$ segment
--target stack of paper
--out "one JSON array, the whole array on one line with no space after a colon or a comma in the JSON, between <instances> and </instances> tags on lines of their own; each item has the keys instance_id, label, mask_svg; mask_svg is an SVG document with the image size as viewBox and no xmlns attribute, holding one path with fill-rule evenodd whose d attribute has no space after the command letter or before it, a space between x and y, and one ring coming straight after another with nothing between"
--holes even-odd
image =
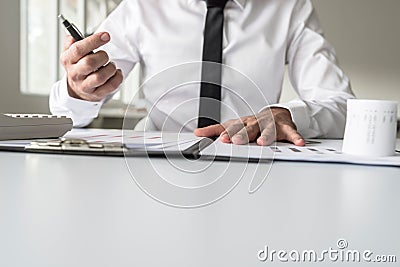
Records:
<instances>
[{"instance_id":1,"label":"stack of paper","mask_svg":"<svg viewBox=\"0 0 400 267\"><path fill-rule=\"evenodd\" d=\"M147 132L127 131L115 130L89 129L76 129L66 134L63 138L74 139L81 139L91 143L119 143L124 144L126 148L131 149L153 151L157 150L164 151L183 151L199 142L202 138L197 137L192 133L155 132Z\"/></svg>"}]
</instances>

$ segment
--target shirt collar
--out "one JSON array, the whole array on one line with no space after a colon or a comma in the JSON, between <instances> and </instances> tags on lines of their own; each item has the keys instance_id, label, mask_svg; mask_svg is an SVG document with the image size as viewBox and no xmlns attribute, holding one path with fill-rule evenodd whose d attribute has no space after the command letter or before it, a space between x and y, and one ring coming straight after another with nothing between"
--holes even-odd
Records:
<instances>
[{"instance_id":1,"label":"shirt collar","mask_svg":"<svg viewBox=\"0 0 400 267\"><path fill-rule=\"evenodd\" d=\"M248 0L230 0L232 1L236 4L243 10L247 1ZM193 2L200 1L205 1L203 0L187 0L189 4L192 4Z\"/></svg>"}]
</instances>

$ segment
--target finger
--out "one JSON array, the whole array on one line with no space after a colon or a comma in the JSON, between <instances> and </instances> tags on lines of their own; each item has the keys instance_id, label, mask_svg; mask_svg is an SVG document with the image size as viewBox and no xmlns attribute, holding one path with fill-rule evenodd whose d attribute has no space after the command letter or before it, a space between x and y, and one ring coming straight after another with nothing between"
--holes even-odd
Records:
<instances>
[{"instance_id":1,"label":"finger","mask_svg":"<svg viewBox=\"0 0 400 267\"><path fill-rule=\"evenodd\" d=\"M67 35L65 38L64 42L63 51L65 51L69 49L70 47L75 41L71 35Z\"/></svg>"},{"instance_id":2,"label":"finger","mask_svg":"<svg viewBox=\"0 0 400 267\"><path fill-rule=\"evenodd\" d=\"M207 127L195 129L194 134L199 137L210 137L219 136L225 129L223 125L221 124L215 124L217 125L212 125Z\"/></svg>"},{"instance_id":3,"label":"finger","mask_svg":"<svg viewBox=\"0 0 400 267\"><path fill-rule=\"evenodd\" d=\"M93 54L90 54L81 59L76 65L77 71L80 75L86 76L94 72L106 64L109 60L108 54L104 51L99 51Z\"/></svg>"},{"instance_id":4,"label":"finger","mask_svg":"<svg viewBox=\"0 0 400 267\"><path fill-rule=\"evenodd\" d=\"M233 144L239 145L243 145L248 143L256 139L260 132L260 130L257 124L250 124L252 125L248 125L243 128L234 135L233 135L231 139Z\"/></svg>"},{"instance_id":5,"label":"finger","mask_svg":"<svg viewBox=\"0 0 400 267\"><path fill-rule=\"evenodd\" d=\"M110 78L106 83L96 89L93 93L98 102L99 101L103 99L113 92L120 86L123 81L123 75L121 70L119 69L118 69L115 74L115 75Z\"/></svg>"},{"instance_id":6,"label":"finger","mask_svg":"<svg viewBox=\"0 0 400 267\"><path fill-rule=\"evenodd\" d=\"M305 145L305 141L303 137L292 127L291 126L287 126L282 128L283 133L282 134L287 137L285 139L288 141L292 142L294 145L299 146L303 146Z\"/></svg>"},{"instance_id":7,"label":"finger","mask_svg":"<svg viewBox=\"0 0 400 267\"><path fill-rule=\"evenodd\" d=\"M94 50L102 46L110 41L110 36L109 34L105 32L101 32L93 35L82 40L74 43L71 45L68 51L68 57L69 61L73 64L77 63L80 59L87 55Z\"/></svg>"},{"instance_id":8,"label":"finger","mask_svg":"<svg viewBox=\"0 0 400 267\"><path fill-rule=\"evenodd\" d=\"M231 139L229 135L226 130L224 131L220 134L220 140L224 143L231 143Z\"/></svg>"},{"instance_id":9,"label":"finger","mask_svg":"<svg viewBox=\"0 0 400 267\"><path fill-rule=\"evenodd\" d=\"M110 63L103 67L102 67L95 72L87 76L85 80L83 81L82 86L82 90L86 92L87 93L92 93L94 89L103 85L112 77L116 74L117 70L115 64L111 62Z\"/></svg>"},{"instance_id":10,"label":"finger","mask_svg":"<svg viewBox=\"0 0 400 267\"><path fill-rule=\"evenodd\" d=\"M275 124L272 123L266 126L261 133L260 137L257 140L257 144L261 146L267 146L272 144L276 139L276 133Z\"/></svg>"},{"instance_id":11,"label":"finger","mask_svg":"<svg viewBox=\"0 0 400 267\"><path fill-rule=\"evenodd\" d=\"M243 122L240 120L235 120L234 122L229 124L226 128L226 130L222 133L221 134L221 141L227 143L233 142L232 141L232 137L245 127Z\"/></svg>"}]
</instances>

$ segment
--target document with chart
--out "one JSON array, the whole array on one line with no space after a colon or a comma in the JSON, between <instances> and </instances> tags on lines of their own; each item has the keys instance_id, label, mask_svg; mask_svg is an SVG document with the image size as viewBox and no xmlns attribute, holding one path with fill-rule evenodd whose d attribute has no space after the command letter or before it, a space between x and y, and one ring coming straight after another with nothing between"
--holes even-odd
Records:
<instances>
[{"instance_id":1,"label":"document with chart","mask_svg":"<svg viewBox=\"0 0 400 267\"><path fill-rule=\"evenodd\" d=\"M319 139L317 140L307 140L306 146L302 147L295 146L289 143L277 142L270 146L262 147L254 143L241 146L223 143L217 140L202 150L200 154L202 158L212 158L255 161L269 161L273 160L292 161L321 162L344 163L369 165L384 166L391 166L400 167L400 153L397 151L395 155L387 157L373 157L353 156L342 153L342 140Z\"/></svg>"}]
</instances>

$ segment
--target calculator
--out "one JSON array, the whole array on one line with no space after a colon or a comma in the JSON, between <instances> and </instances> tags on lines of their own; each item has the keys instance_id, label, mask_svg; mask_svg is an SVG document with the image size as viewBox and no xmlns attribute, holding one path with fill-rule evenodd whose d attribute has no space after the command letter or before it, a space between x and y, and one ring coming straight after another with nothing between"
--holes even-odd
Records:
<instances>
[{"instance_id":1,"label":"calculator","mask_svg":"<svg viewBox=\"0 0 400 267\"><path fill-rule=\"evenodd\" d=\"M72 129L73 124L71 119L65 116L46 115L38 114L0 114L0 140L15 140L36 139L59 138Z\"/></svg>"}]
</instances>

